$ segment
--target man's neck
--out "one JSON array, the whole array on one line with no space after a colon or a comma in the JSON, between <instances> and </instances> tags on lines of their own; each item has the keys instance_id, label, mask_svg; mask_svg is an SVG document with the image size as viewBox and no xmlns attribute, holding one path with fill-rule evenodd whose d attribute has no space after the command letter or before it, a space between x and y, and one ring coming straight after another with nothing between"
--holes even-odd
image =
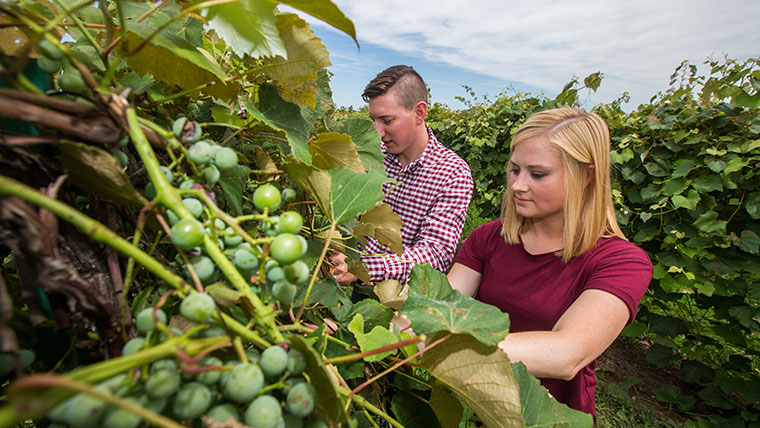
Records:
<instances>
[{"instance_id":1,"label":"man's neck","mask_svg":"<svg viewBox=\"0 0 760 428\"><path fill-rule=\"evenodd\" d=\"M402 167L406 167L414 161L424 152L430 137L427 130L427 126L423 123L422 127L418 130L414 145L410 146L406 151L398 154L397 158Z\"/></svg>"}]
</instances>

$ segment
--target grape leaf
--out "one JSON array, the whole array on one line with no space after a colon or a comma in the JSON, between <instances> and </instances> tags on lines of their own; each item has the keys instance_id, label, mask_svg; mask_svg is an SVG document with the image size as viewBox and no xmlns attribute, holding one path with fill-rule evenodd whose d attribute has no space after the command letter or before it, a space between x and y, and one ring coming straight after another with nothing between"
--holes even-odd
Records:
<instances>
[{"instance_id":1,"label":"grape leaf","mask_svg":"<svg viewBox=\"0 0 760 428\"><path fill-rule=\"evenodd\" d=\"M346 166L352 171L362 173L364 169L357 152L356 147L349 136L337 133L322 133L309 143L309 152L311 153L313 165L326 170Z\"/></svg>"},{"instance_id":2,"label":"grape leaf","mask_svg":"<svg viewBox=\"0 0 760 428\"><path fill-rule=\"evenodd\" d=\"M383 173L375 170L364 173L358 173L345 169L329 170L331 178L331 209L328 214L334 223L343 223L372 208L383 199L382 184L390 180Z\"/></svg>"},{"instance_id":3,"label":"grape leaf","mask_svg":"<svg viewBox=\"0 0 760 428\"><path fill-rule=\"evenodd\" d=\"M497 347L487 346L467 334L455 334L433 348L427 348L419 363L470 407L489 428L511 427L525 427L525 422L521 413L519 388L509 366L510 362L506 354ZM437 335L428 339L428 346L442 336Z\"/></svg>"},{"instance_id":4,"label":"grape leaf","mask_svg":"<svg viewBox=\"0 0 760 428\"><path fill-rule=\"evenodd\" d=\"M330 199L331 177L328 172L312 166L308 165L296 160L292 156L288 156L282 166L283 170L287 173L288 177L303 189L307 191L312 198L316 201L322 212L330 212Z\"/></svg>"},{"instance_id":5,"label":"grape leaf","mask_svg":"<svg viewBox=\"0 0 760 428\"><path fill-rule=\"evenodd\" d=\"M566 426L572 428L593 427L594 423L592 415L568 407L552 398L547 389L541 385L538 379L529 374L522 363L511 364L512 373L518 385L523 418L527 427L549 426L558 427Z\"/></svg>"},{"instance_id":6,"label":"grape leaf","mask_svg":"<svg viewBox=\"0 0 760 428\"><path fill-rule=\"evenodd\" d=\"M391 409L398 422L406 428L439 428L440 426L434 413L426 401L422 400L419 396L410 394L406 392L400 391L393 396L391 403Z\"/></svg>"},{"instance_id":7,"label":"grape leaf","mask_svg":"<svg viewBox=\"0 0 760 428\"><path fill-rule=\"evenodd\" d=\"M343 125L341 132L351 136L352 140L355 144L361 161L367 170L385 170L383 165L384 157L380 149L381 145L381 140L379 135L374 128L372 121L368 119L358 118L349 118Z\"/></svg>"},{"instance_id":8,"label":"grape leaf","mask_svg":"<svg viewBox=\"0 0 760 428\"><path fill-rule=\"evenodd\" d=\"M413 330L418 334L429 334L441 331L448 331L455 334L465 333L469 334L486 345L495 346L505 338L509 328L509 316L494 306L481 302L452 289L445 275L435 270L428 263L414 267L408 283L410 287L410 291L406 301L403 305L400 313L407 316L411 323Z\"/></svg>"},{"instance_id":9,"label":"grape leaf","mask_svg":"<svg viewBox=\"0 0 760 428\"><path fill-rule=\"evenodd\" d=\"M277 56L286 56L287 54L277 29L273 3L267 0L240 0L235 2L219 4L203 10L202 14L207 20L209 28L215 30L220 37L225 40L232 51L242 58L246 54L254 57Z\"/></svg>"},{"instance_id":10,"label":"grape leaf","mask_svg":"<svg viewBox=\"0 0 760 428\"><path fill-rule=\"evenodd\" d=\"M399 216L393 212L390 206L386 204L379 204L374 207L362 215L358 224L352 228L355 236L363 245L366 241L365 237L369 236L374 237L380 243L389 247L394 253L399 254L403 252L401 229L403 223Z\"/></svg>"},{"instance_id":11,"label":"grape leaf","mask_svg":"<svg viewBox=\"0 0 760 428\"><path fill-rule=\"evenodd\" d=\"M396 343L398 339L387 328L377 325L368 333L364 334L364 319L362 313L357 313L348 325L348 329L354 336L362 352L366 352ZM384 352L370 355L363 358L366 361L370 362L379 361L388 356L396 353L396 349Z\"/></svg>"},{"instance_id":12,"label":"grape leaf","mask_svg":"<svg viewBox=\"0 0 760 428\"><path fill-rule=\"evenodd\" d=\"M285 0L279 2L309 14L317 18L352 37L358 46L358 42L356 38L354 23L344 15L342 11L329 0Z\"/></svg>"},{"instance_id":13,"label":"grape leaf","mask_svg":"<svg viewBox=\"0 0 760 428\"><path fill-rule=\"evenodd\" d=\"M282 99L274 86L266 84L259 87L259 109L249 103L245 103L246 108L251 115L265 124L275 129L285 131L290 148L294 157L307 165L311 165L312 161L307 143L308 137L308 127L302 115L298 106Z\"/></svg>"},{"instance_id":14,"label":"grape leaf","mask_svg":"<svg viewBox=\"0 0 760 428\"><path fill-rule=\"evenodd\" d=\"M277 15L277 27L282 41L287 52L286 57L278 56L265 59L265 65L267 72L276 83L282 98L288 101L313 108L316 104L315 92L317 76L317 72L331 65L328 52L319 38L315 36L313 32L306 22L296 15L288 13Z\"/></svg>"},{"instance_id":15,"label":"grape leaf","mask_svg":"<svg viewBox=\"0 0 760 428\"><path fill-rule=\"evenodd\" d=\"M401 295L405 287L397 280L390 279L380 282L374 285L373 291L383 305L396 310L400 310L406 299L406 295Z\"/></svg>"},{"instance_id":16,"label":"grape leaf","mask_svg":"<svg viewBox=\"0 0 760 428\"><path fill-rule=\"evenodd\" d=\"M443 428L458 428L459 422L462 418L464 409L459 401L444 388L435 383L432 386L429 404L436 416L438 421Z\"/></svg>"}]
</instances>

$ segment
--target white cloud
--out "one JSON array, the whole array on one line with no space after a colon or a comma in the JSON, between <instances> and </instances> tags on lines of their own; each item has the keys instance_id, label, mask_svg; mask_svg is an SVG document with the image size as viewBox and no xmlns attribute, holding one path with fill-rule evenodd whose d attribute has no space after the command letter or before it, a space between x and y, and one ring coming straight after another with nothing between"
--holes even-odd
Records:
<instances>
[{"instance_id":1,"label":"white cloud","mask_svg":"<svg viewBox=\"0 0 760 428\"><path fill-rule=\"evenodd\" d=\"M443 63L489 76L497 80L541 88L548 94L556 94L573 75L581 77L600 70L606 75L599 93L595 97L606 103L628 90L636 104L667 88L669 76L683 59L701 65L710 55L718 58L725 54L732 58L740 59L760 55L760 32L756 26L760 15L760 3L756 0L737 0L721 2L702 0L511 0L458 0L382 0L334 0L339 8L354 22L360 43L370 43L392 49L403 54Z\"/></svg>"}]
</instances>

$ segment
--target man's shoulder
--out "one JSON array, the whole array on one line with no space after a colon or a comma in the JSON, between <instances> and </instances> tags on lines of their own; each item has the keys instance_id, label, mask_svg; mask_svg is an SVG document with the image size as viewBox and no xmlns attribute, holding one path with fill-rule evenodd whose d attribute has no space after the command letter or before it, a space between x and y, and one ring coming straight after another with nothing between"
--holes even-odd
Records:
<instances>
[{"instance_id":1,"label":"man's shoulder","mask_svg":"<svg viewBox=\"0 0 760 428\"><path fill-rule=\"evenodd\" d=\"M471 176L469 165L457 154L452 150L446 147L438 141L436 149L430 159L430 166L438 169L450 171L449 175L465 174Z\"/></svg>"}]
</instances>

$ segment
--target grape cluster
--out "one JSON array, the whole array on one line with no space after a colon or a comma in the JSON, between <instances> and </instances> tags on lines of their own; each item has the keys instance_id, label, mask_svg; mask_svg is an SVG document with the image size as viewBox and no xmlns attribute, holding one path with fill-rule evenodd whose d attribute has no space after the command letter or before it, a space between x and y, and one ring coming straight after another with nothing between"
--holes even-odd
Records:
<instances>
[{"instance_id":1,"label":"grape cluster","mask_svg":"<svg viewBox=\"0 0 760 428\"><path fill-rule=\"evenodd\" d=\"M182 373L174 359L157 360L133 378L123 373L96 385L96 389L113 394L140 406L180 421L209 418L219 423L227 422L230 418L254 428L326 427L325 422L313 415L317 397L315 389L303 375L307 364L303 354L295 350L288 351L275 344L261 352L251 349L246 352L249 361L230 360L226 363L216 356L203 357L198 365L200 373ZM90 395L79 393L53 408L47 416L52 422L70 427L136 428L144 423L139 416L123 408L111 405Z\"/></svg>"},{"instance_id":2,"label":"grape cluster","mask_svg":"<svg viewBox=\"0 0 760 428\"><path fill-rule=\"evenodd\" d=\"M53 43L48 40L43 40L38 47L41 55L37 62L38 67L43 71L50 74L57 74L63 67L63 72L59 75L57 79L59 87L64 91L74 93L83 93L87 91L87 87L80 73L77 69L67 62L64 53Z\"/></svg>"}]
</instances>

